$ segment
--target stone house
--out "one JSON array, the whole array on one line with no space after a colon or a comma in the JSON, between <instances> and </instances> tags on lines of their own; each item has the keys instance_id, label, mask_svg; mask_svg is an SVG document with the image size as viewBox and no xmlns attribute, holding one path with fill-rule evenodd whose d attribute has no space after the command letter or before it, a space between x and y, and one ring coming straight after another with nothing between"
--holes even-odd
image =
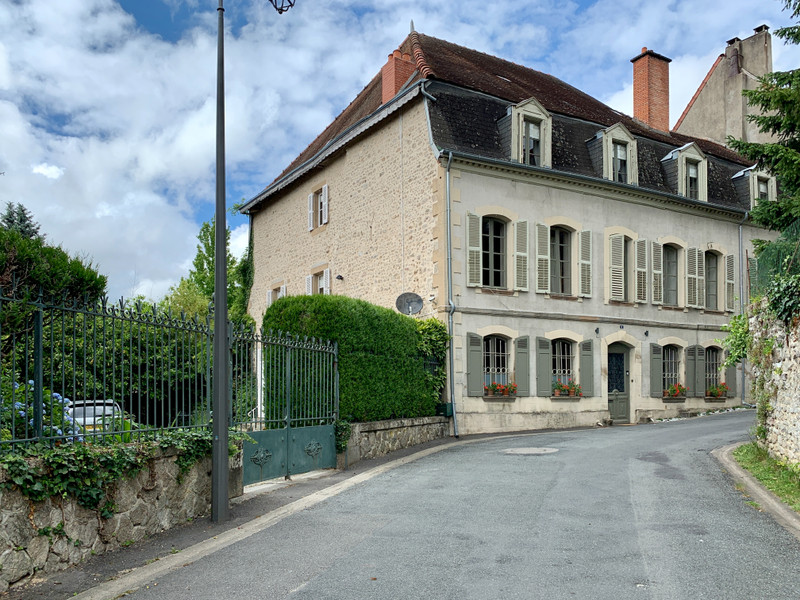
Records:
<instances>
[{"instance_id":1,"label":"stone house","mask_svg":"<svg viewBox=\"0 0 800 600\"><path fill-rule=\"evenodd\" d=\"M747 220L747 212L759 198L758 177L770 182L764 199L774 198L775 182L719 143L668 131L668 59L646 48L634 59L635 119L620 113L551 75L412 31L353 102L269 185L241 209L251 217L255 272L248 311L258 322L269 304L284 295L327 293L347 295L392 308L401 292L415 292L425 301L420 316L434 315L446 322L452 336L446 397L455 404L455 434L589 425L605 419L628 422L677 414L679 410L740 404L735 368L721 373L723 326L740 308L752 238L766 235ZM491 383L518 385L516 396L488 396L484 387ZM583 395L555 396L556 383L579 383ZM663 391L678 382L689 388L685 395L666 398ZM719 399L707 396L708 389L725 382L730 391Z\"/></svg>"}]
</instances>

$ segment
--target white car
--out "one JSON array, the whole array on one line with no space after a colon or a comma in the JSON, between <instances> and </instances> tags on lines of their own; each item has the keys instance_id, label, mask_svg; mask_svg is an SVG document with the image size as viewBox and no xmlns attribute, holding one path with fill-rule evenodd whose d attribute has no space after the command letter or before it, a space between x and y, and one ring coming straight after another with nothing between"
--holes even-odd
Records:
<instances>
[{"instance_id":1,"label":"white car","mask_svg":"<svg viewBox=\"0 0 800 600\"><path fill-rule=\"evenodd\" d=\"M81 400L73 401L70 407L70 413L75 425L79 426L83 431L90 432L97 430L107 431L114 430L114 421L123 419L124 415L123 411L115 401L111 400L93 399L95 400Z\"/></svg>"}]
</instances>

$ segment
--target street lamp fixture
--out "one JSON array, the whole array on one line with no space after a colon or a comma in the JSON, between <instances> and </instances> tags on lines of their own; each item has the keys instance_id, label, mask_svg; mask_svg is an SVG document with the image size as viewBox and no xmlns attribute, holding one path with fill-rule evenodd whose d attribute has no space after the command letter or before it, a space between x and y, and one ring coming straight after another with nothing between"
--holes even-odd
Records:
<instances>
[{"instance_id":1,"label":"street lamp fixture","mask_svg":"<svg viewBox=\"0 0 800 600\"><path fill-rule=\"evenodd\" d=\"M213 421L212 426L212 474L211 521L217 522L226 520L230 517L228 491L228 425L230 385L228 379L229 345L227 323L228 319L227 302L227 262L225 170L224 64L224 15L223 0L218 0L218 11L216 148L215 258L214 329L212 392ZM282 14L294 6L296 0L268 0L278 13Z\"/></svg>"}]
</instances>

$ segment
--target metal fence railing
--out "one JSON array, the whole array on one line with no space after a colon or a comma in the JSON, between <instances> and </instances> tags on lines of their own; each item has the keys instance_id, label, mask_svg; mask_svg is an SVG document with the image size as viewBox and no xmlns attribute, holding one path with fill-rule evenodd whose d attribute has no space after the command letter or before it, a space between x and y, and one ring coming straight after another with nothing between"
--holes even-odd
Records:
<instances>
[{"instance_id":1,"label":"metal fence railing","mask_svg":"<svg viewBox=\"0 0 800 600\"><path fill-rule=\"evenodd\" d=\"M83 305L11 298L0 295L0 453L35 442L131 441L164 429L209 427L211 417L213 325L210 318L201 320L162 311L156 306L140 302L99 303ZM270 427L283 406L270 390L279 383L293 397L304 398L293 402L300 412L287 415L299 427L309 419L334 419L337 407L335 345L283 336L265 336L247 328L231 327L229 424L246 424L249 429ZM289 372L277 357L286 355L293 366ZM306 406L313 398L313 411Z\"/></svg>"}]
</instances>

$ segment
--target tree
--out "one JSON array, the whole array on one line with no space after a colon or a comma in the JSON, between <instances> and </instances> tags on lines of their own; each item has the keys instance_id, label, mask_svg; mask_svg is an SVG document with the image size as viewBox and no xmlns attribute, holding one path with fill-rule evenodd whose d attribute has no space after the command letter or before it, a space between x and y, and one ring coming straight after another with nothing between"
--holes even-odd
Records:
<instances>
[{"instance_id":1,"label":"tree","mask_svg":"<svg viewBox=\"0 0 800 600\"><path fill-rule=\"evenodd\" d=\"M758 168L766 170L779 179L780 193L776 203L761 202L752 210L751 216L755 222L770 229L783 231L800 217L800 69L786 72L772 72L761 78L758 88L743 92L749 104L760 109L760 114L749 115L748 119L756 123L760 131L773 134L777 137L777 142L761 144L728 138L729 145L742 155L756 161ZM800 24L776 29L775 36L794 44L800 43ZM800 18L800 0L782 0L794 20Z\"/></svg>"},{"instance_id":2,"label":"tree","mask_svg":"<svg viewBox=\"0 0 800 600\"><path fill-rule=\"evenodd\" d=\"M36 239L43 240L44 236L40 234L40 225L34 220L32 215L25 206L20 203L7 202L6 209L0 219L0 223L5 229L17 231L26 239Z\"/></svg>"}]
</instances>

